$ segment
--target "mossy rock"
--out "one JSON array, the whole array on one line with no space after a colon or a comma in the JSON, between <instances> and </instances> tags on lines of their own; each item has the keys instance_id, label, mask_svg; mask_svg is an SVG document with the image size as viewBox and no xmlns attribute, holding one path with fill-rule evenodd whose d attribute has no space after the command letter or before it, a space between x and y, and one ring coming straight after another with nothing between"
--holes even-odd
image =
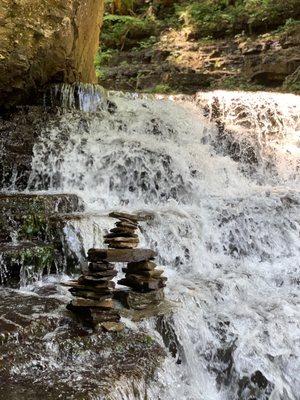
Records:
<instances>
[{"instance_id":1,"label":"mossy rock","mask_svg":"<svg viewBox=\"0 0 300 400\"><path fill-rule=\"evenodd\" d=\"M76 195L70 194L49 194L45 195L29 194L2 194L0 197L0 230L5 242L10 241L15 234L17 240L46 240L49 226L49 220L51 216L61 213L71 213L83 210L83 203Z\"/></svg>"},{"instance_id":2,"label":"mossy rock","mask_svg":"<svg viewBox=\"0 0 300 400\"><path fill-rule=\"evenodd\" d=\"M56 253L53 245L47 244L24 242L16 245L8 244L0 245L0 285L15 286L27 284L39 279L45 272L55 272L55 263Z\"/></svg>"}]
</instances>

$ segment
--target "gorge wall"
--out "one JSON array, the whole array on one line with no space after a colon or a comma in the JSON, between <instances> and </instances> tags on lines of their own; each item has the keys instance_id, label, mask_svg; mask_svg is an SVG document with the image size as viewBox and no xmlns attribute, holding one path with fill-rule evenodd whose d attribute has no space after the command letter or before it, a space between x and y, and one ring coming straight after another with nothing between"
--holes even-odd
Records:
<instances>
[{"instance_id":1,"label":"gorge wall","mask_svg":"<svg viewBox=\"0 0 300 400\"><path fill-rule=\"evenodd\" d=\"M72 83L79 80L83 82L95 82L94 57L98 47L99 30L101 26L104 0L2 0L0 6L0 107L6 108L32 97L33 93L40 87L49 82L61 82Z\"/></svg>"}]
</instances>

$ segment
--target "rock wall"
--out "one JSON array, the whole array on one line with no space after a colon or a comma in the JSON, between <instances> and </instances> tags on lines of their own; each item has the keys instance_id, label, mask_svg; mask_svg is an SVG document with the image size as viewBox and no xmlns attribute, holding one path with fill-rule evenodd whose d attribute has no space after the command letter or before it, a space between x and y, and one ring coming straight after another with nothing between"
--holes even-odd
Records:
<instances>
[{"instance_id":1,"label":"rock wall","mask_svg":"<svg viewBox=\"0 0 300 400\"><path fill-rule=\"evenodd\" d=\"M72 83L76 81L89 82L95 82L94 58L99 42L99 33L102 20L104 0L1 0L0 5L0 107L5 107L13 105L32 97L36 89L49 82L63 82Z\"/></svg>"}]
</instances>

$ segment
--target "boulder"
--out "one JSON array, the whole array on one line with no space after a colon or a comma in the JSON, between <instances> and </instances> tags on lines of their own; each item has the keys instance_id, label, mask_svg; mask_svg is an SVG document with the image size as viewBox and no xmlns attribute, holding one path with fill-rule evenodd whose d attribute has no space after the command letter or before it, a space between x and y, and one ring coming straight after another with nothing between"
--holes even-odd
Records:
<instances>
[{"instance_id":1,"label":"boulder","mask_svg":"<svg viewBox=\"0 0 300 400\"><path fill-rule=\"evenodd\" d=\"M1 0L0 9L0 107L7 107L29 99L36 90L47 83L57 82L73 83L77 81L95 83L96 79L94 64L94 57L98 47L98 41L103 11L104 0L89 0L83 1L69 0Z\"/></svg>"},{"instance_id":2,"label":"boulder","mask_svg":"<svg viewBox=\"0 0 300 400\"><path fill-rule=\"evenodd\" d=\"M131 290L119 290L115 291L114 296L117 299L127 308L137 310L143 310L148 308L151 306L156 305L160 303L164 300L164 292L163 288L157 290L143 293L141 293Z\"/></svg>"}]
</instances>

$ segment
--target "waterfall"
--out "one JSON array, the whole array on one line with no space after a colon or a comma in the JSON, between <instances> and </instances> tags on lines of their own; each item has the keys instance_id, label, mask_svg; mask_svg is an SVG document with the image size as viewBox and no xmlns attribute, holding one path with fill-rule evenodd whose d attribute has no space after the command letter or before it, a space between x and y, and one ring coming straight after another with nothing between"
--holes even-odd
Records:
<instances>
[{"instance_id":1,"label":"waterfall","mask_svg":"<svg viewBox=\"0 0 300 400\"><path fill-rule=\"evenodd\" d=\"M77 193L85 200L90 214L88 226L101 226L93 216L113 209L130 211L145 210L154 212L154 219L142 224L142 243L158 251L160 264L164 267L169 280L166 295L175 305L172 315L160 321L170 333L166 334L154 321L143 322L143 328L149 331L166 347L168 355L147 394L150 399L224 400L228 399L299 400L300 386L300 318L299 297L300 237L300 132L300 104L298 96L266 93L213 92L198 94L194 97L152 97L115 93L108 93L108 100L115 107L98 109L96 113L83 113L89 109L80 106L82 111L67 110L43 131L35 147L28 189ZM86 223L78 221L77 229L81 227L87 247L94 243ZM168 339L173 341L173 353L168 350Z\"/></svg>"}]
</instances>

